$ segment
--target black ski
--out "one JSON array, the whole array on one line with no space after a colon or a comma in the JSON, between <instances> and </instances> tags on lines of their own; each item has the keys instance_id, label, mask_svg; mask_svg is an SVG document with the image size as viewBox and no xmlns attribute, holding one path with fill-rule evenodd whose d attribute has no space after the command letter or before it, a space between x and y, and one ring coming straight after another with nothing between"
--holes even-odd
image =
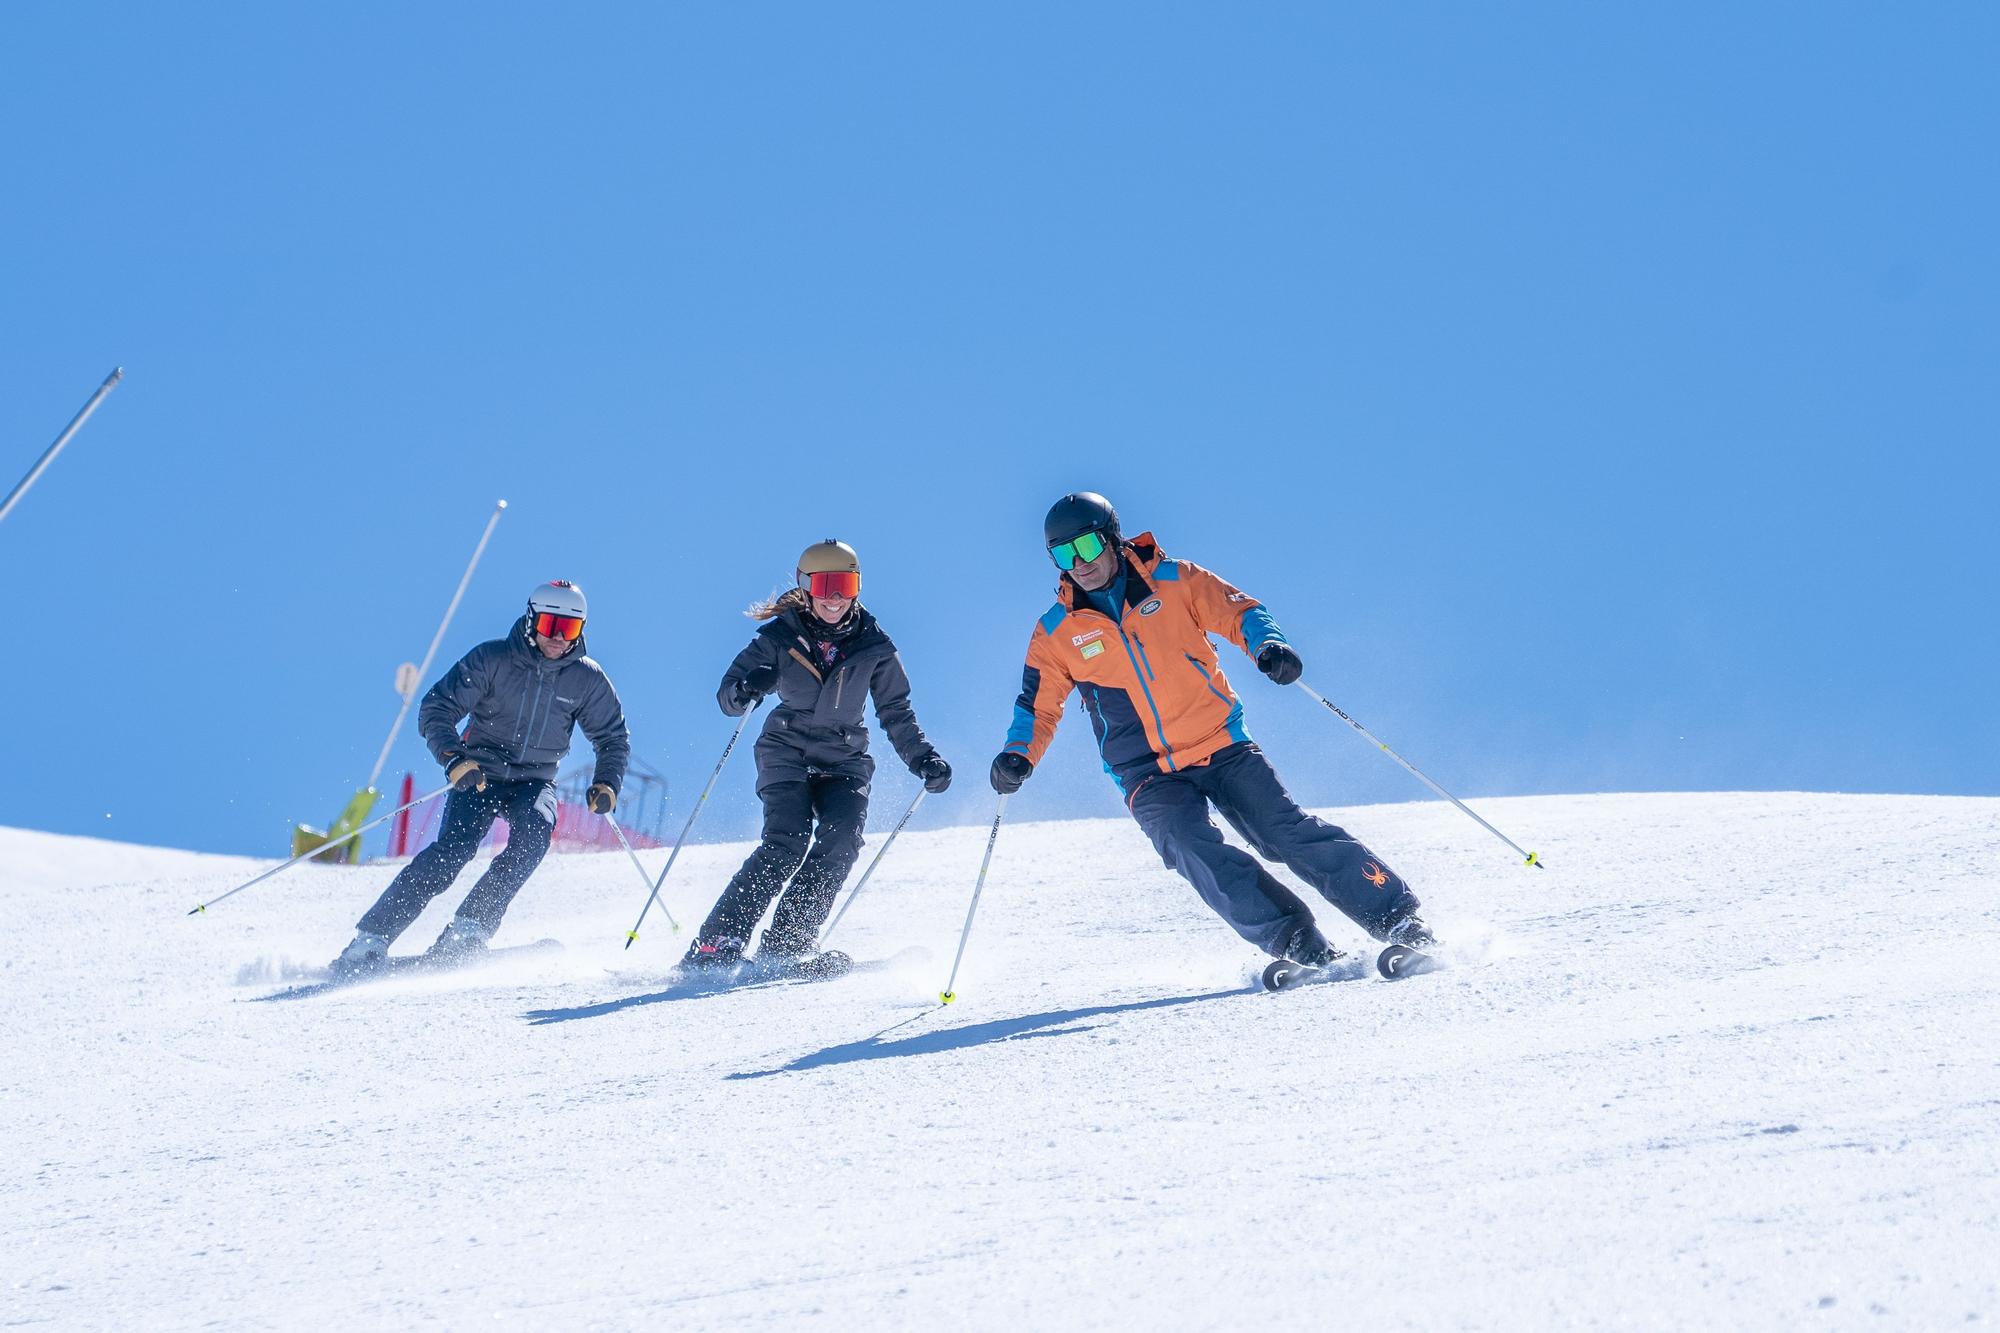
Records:
<instances>
[{"instance_id":1,"label":"black ski","mask_svg":"<svg viewBox=\"0 0 2000 1333\"><path fill-rule=\"evenodd\" d=\"M673 976L678 985L699 990L722 990L776 983L828 980L843 976L854 970L854 960L848 955L835 949L809 955L783 958L746 958L731 964L700 967L678 966Z\"/></svg>"},{"instance_id":2,"label":"black ski","mask_svg":"<svg viewBox=\"0 0 2000 1333\"><path fill-rule=\"evenodd\" d=\"M857 962L841 950L829 950L796 958L760 960L754 957L729 966L699 968L675 967L673 977L676 988L696 992L720 991L772 985L831 980L857 972L883 971L923 961L929 957L929 950L914 945L889 958Z\"/></svg>"},{"instance_id":3,"label":"black ski","mask_svg":"<svg viewBox=\"0 0 2000 1333\"><path fill-rule=\"evenodd\" d=\"M1355 958L1342 954L1327 966L1316 968L1306 966L1288 959L1278 959L1267 966L1260 976L1265 991L1274 992L1293 989L1303 985L1325 982L1353 980L1364 975L1365 964Z\"/></svg>"},{"instance_id":4,"label":"black ski","mask_svg":"<svg viewBox=\"0 0 2000 1333\"><path fill-rule=\"evenodd\" d=\"M1261 974L1264 990L1275 992L1319 982L1356 979L1367 974L1367 962L1344 955L1328 966L1321 968L1308 967L1288 959L1279 959L1268 965ZM1399 980L1437 970L1444 965L1434 953L1425 952L1403 945L1389 945L1374 958L1374 970L1384 979Z\"/></svg>"},{"instance_id":5,"label":"black ski","mask_svg":"<svg viewBox=\"0 0 2000 1333\"><path fill-rule=\"evenodd\" d=\"M478 950L458 957L433 956L427 953L387 957L381 967L344 978L334 978L327 969L317 969L304 982L256 999L261 1001L298 999L396 977L451 972L536 954L560 952L564 946L557 940L545 939L531 943Z\"/></svg>"},{"instance_id":6,"label":"black ski","mask_svg":"<svg viewBox=\"0 0 2000 1333\"><path fill-rule=\"evenodd\" d=\"M1436 970L1444 965L1434 954L1422 952L1404 945L1391 945L1381 952L1376 961L1377 970L1382 977L1392 980L1398 980Z\"/></svg>"}]
</instances>

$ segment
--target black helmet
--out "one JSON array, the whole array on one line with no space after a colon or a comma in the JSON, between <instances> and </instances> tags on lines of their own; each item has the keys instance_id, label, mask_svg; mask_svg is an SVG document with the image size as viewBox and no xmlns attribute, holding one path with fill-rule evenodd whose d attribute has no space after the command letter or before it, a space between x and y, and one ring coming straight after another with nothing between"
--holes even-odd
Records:
<instances>
[{"instance_id":1,"label":"black helmet","mask_svg":"<svg viewBox=\"0 0 2000 1333\"><path fill-rule=\"evenodd\" d=\"M1103 532L1114 546L1122 539L1116 510L1104 496L1094 493L1084 492L1066 495L1049 510L1044 525L1046 545L1051 547L1090 531Z\"/></svg>"}]
</instances>

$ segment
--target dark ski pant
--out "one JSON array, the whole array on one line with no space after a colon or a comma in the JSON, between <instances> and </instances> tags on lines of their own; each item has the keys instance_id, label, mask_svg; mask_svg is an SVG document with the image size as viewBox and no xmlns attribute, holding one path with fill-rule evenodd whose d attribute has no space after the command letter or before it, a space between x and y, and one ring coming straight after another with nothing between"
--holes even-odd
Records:
<instances>
[{"instance_id":1,"label":"dark ski pant","mask_svg":"<svg viewBox=\"0 0 2000 1333\"><path fill-rule=\"evenodd\" d=\"M447 798L439 836L401 871L358 924L358 929L395 939L414 922L433 899L448 889L472 858L496 818L505 819L510 832L507 845L474 885L455 915L470 918L491 931L496 929L515 895L547 853L554 828L555 797L552 784L538 779L508 782L489 780L484 790L451 792Z\"/></svg>"},{"instance_id":2,"label":"dark ski pant","mask_svg":"<svg viewBox=\"0 0 2000 1333\"><path fill-rule=\"evenodd\" d=\"M1288 956L1301 932L1318 934L1310 908L1247 853L1226 843L1209 816L1210 803L1259 855L1287 866L1370 934L1380 939L1392 923L1416 911L1419 900L1382 860L1341 829L1299 809L1256 744L1247 742L1225 747L1204 764L1146 778L1128 801L1132 813L1167 865L1190 881L1206 904L1245 939L1274 956Z\"/></svg>"},{"instance_id":3,"label":"dark ski pant","mask_svg":"<svg viewBox=\"0 0 2000 1333\"><path fill-rule=\"evenodd\" d=\"M849 775L811 774L805 778L776 782L759 789L765 810L762 839L726 887L698 933L696 947L722 942L746 950L750 935L775 896L779 902L758 948L762 954L798 954L812 949L839 889L859 856L868 807L869 780Z\"/></svg>"}]
</instances>

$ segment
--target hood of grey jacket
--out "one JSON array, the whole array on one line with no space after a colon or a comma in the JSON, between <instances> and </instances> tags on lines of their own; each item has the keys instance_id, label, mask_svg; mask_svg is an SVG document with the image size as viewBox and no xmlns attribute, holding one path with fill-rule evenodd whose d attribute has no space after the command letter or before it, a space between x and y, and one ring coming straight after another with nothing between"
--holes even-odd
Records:
<instances>
[{"instance_id":1,"label":"hood of grey jacket","mask_svg":"<svg viewBox=\"0 0 2000 1333\"><path fill-rule=\"evenodd\" d=\"M569 749L573 729L580 726L596 752L594 780L619 791L629 758L629 732L617 694L602 666L588 656L584 638L560 659L547 659L530 640L524 615L507 637L482 643L466 654L426 693L419 711L419 727L434 757L447 768L461 756L475 760L488 775L502 780L552 780Z\"/></svg>"}]
</instances>

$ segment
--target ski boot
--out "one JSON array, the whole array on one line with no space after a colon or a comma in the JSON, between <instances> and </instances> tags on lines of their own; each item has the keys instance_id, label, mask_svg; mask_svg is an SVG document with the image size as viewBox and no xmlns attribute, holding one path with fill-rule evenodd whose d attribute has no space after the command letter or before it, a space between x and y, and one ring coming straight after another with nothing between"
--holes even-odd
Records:
<instances>
[{"instance_id":1,"label":"ski boot","mask_svg":"<svg viewBox=\"0 0 2000 1333\"><path fill-rule=\"evenodd\" d=\"M427 963L449 966L469 961L486 951L493 930L482 923L463 916L455 916L424 955Z\"/></svg>"},{"instance_id":2,"label":"ski boot","mask_svg":"<svg viewBox=\"0 0 2000 1333\"><path fill-rule=\"evenodd\" d=\"M1428 926L1416 915L1410 913L1390 925L1383 937L1388 945L1377 958L1377 970L1385 979L1398 979L1431 970L1440 965L1436 957L1440 944Z\"/></svg>"},{"instance_id":3,"label":"ski boot","mask_svg":"<svg viewBox=\"0 0 2000 1333\"><path fill-rule=\"evenodd\" d=\"M824 980L843 975L853 968L852 957L838 949L787 955L760 953L757 960L760 965L769 965L777 975L808 980Z\"/></svg>"},{"instance_id":4,"label":"ski boot","mask_svg":"<svg viewBox=\"0 0 2000 1333\"><path fill-rule=\"evenodd\" d=\"M345 983L374 975L386 968L389 940L382 935L361 931L328 967L329 980L336 983Z\"/></svg>"},{"instance_id":5,"label":"ski boot","mask_svg":"<svg viewBox=\"0 0 2000 1333\"><path fill-rule=\"evenodd\" d=\"M1262 976L1262 983L1267 991L1277 991L1296 984L1311 974L1325 969L1344 956L1343 952L1332 946L1316 928L1308 926L1295 933L1286 950L1286 955L1267 966Z\"/></svg>"},{"instance_id":6,"label":"ski boot","mask_svg":"<svg viewBox=\"0 0 2000 1333\"><path fill-rule=\"evenodd\" d=\"M730 937L718 937L711 939L696 939L678 966L682 969L691 972L712 972L735 968L744 961L743 952L744 941Z\"/></svg>"}]
</instances>

